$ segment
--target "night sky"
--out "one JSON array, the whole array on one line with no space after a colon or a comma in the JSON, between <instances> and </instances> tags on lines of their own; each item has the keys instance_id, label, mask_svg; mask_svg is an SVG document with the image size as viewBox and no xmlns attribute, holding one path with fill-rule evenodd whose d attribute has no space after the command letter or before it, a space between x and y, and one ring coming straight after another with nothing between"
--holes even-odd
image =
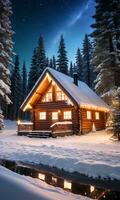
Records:
<instances>
[{"instance_id":1,"label":"night sky","mask_svg":"<svg viewBox=\"0 0 120 200\"><path fill-rule=\"evenodd\" d=\"M34 47L36 47L38 39L41 33L43 36L45 41L45 45L46 53L48 57L52 57L53 53L56 57L59 41L60 35L63 34L65 39L66 46L68 53L68 57L70 61L75 59L75 54L77 48L82 46L82 41L85 33L90 33L91 31L90 25L92 24L93 20L91 16L94 14L94 0L12 0L13 13L12 20L12 24L15 34L13 38L15 43L15 48L14 50L20 57L21 64L25 60L27 64L27 68L29 69L31 61L32 54Z\"/></svg>"}]
</instances>

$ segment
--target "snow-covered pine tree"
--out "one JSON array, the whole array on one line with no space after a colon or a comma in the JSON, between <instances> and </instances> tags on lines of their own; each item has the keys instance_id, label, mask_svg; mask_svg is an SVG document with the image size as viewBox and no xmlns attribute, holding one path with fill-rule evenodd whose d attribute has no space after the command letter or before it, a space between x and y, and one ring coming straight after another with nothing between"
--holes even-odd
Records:
<instances>
[{"instance_id":1,"label":"snow-covered pine tree","mask_svg":"<svg viewBox=\"0 0 120 200\"><path fill-rule=\"evenodd\" d=\"M37 65L37 58L36 49L34 49L32 59L30 70L28 76L28 87L27 91L30 92L30 91L33 87L37 80L38 80L39 76Z\"/></svg>"},{"instance_id":2,"label":"snow-covered pine tree","mask_svg":"<svg viewBox=\"0 0 120 200\"><path fill-rule=\"evenodd\" d=\"M13 47L12 38L13 32L11 26L10 17L12 13L12 10L11 5L9 0L0 0L0 129L4 128L3 127L3 117L1 107L3 101L6 104L10 104L11 100L9 99L10 89L10 73L8 67L11 63L12 51Z\"/></svg>"},{"instance_id":3,"label":"snow-covered pine tree","mask_svg":"<svg viewBox=\"0 0 120 200\"><path fill-rule=\"evenodd\" d=\"M40 37L38 41L38 45L36 49L37 64L38 72L38 76L40 76L46 67L47 63L46 62L46 55L44 45L44 40L42 36L40 34Z\"/></svg>"},{"instance_id":4,"label":"snow-covered pine tree","mask_svg":"<svg viewBox=\"0 0 120 200\"><path fill-rule=\"evenodd\" d=\"M53 69L56 69L56 60L54 55L52 59L53 65Z\"/></svg>"},{"instance_id":5,"label":"snow-covered pine tree","mask_svg":"<svg viewBox=\"0 0 120 200\"><path fill-rule=\"evenodd\" d=\"M120 17L119 19L120 11L120 1L118 0L105 0L107 1L101 0L96 0L96 14L93 16L95 20L95 24L91 25L94 29L92 36L94 37L95 43L95 48L94 57L93 61L96 67L96 69L98 73L96 81L96 87L95 85L96 90L104 99L111 107L113 111L112 113L114 134L117 135L117 136L120 141L120 86L120 34Z\"/></svg>"},{"instance_id":6,"label":"snow-covered pine tree","mask_svg":"<svg viewBox=\"0 0 120 200\"><path fill-rule=\"evenodd\" d=\"M59 46L58 52L57 67L58 71L59 71L65 74L68 74L68 62L67 53L64 40L63 35L61 35Z\"/></svg>"},{"instance_id":7,"label":"snow-covered pine tree","mask_svg":"<svg viewBox=\"0 0 120 200\"><path fill-rule=\"evenodd\" d=\"M81 80L82 80L82 71L83 65L82 67L83 62L82 61L82 57L81 53L80 48L77 49L76 58L76 70L74 71L76 71L78 75L78 79Z\"/></svg>"},{"instance_id":8,"label":"snow-covered pine tree","mask_svg":"<svg viewBox=\"0 0 120 200\"><path fill-rule=\"evenodd\" d=\"M69 74L72 78L73 77L74 69L72 61L70 63L70 67Z\"/></svg>"},{"instance_id":9,"label":"snow-covered pine tree","mask_svg":"<svg viewBox=\"0 0 120 200\"><path fill-rule=\"evenodd\" d=\"M11 96L12 104L10 105L11 117L9 117L13 120L14 120L18 119L20 114L19 111L20 106L22 102L22 82L20 73L19 62L19 58L16 54L15 58L15 62L13 70L11 74Z\"/></svg>"},{"instance_id":10,"label":"snow-covered pine tree","mask_svg":"<svg viewBox=\"0 0 120 200\"><path fill-rule=\"evenodd\" d=\"M89 39L87 34L86 33L83 41L83 48L82 52L83 56L82 75L82 80L87 83L88 86L92 88L93 84L93 80L94 74L93 70L92 57L92 51L93 53L92 45L90 41L90 39Z\"/></svg>"}]
</instances>

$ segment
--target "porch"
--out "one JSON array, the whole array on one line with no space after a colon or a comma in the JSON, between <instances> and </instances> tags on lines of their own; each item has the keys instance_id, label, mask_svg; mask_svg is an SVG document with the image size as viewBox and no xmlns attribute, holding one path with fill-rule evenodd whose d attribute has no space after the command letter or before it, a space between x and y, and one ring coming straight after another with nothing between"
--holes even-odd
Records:
<instances>
[{"instance_id":1,"label":"porch","mask_svg":"<svg viewBox=\"0 0 120 200\"><path fill-rule=\"evenodd\" d=\"M56 122L50 126L49 130L34 130L34 124L31 122L26 122L18 121L17 124L17 132L19 136L25 135L24 136L40 138L54 137L59 136L71 135L73 134L73 130L72 123L71 121L66 121Z\"/></svg>"}]
</instances>

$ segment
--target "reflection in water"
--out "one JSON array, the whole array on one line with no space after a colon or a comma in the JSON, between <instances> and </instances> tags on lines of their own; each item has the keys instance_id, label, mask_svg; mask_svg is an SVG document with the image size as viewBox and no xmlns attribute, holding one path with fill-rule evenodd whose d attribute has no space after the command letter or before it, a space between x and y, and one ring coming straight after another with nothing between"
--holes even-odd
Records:
<instances>
[{"instance_id":1,"label":"reflection in water","mask_svg":"<svg viewBox=\"0 0 120 200\"><path fill-rule=\"evenodd\" d=\"M52 183L55 183L53 184L57 183L57 178L53 176L52 177Z\"/></svg>"},{"instance_id":2,"label":"reflection in water","mask_svg":"<svg viewBox=\"0 0 120 200\"><path fill-rule=\"evenodd\" d=\"M92 193L95 189L95 187L91 185L90 188L90 192Z\"/></svg>"},{"instance_id":3,"label":"reflection in water","mask_svg":"<svg viewBox=\"0 0 120 200\"><path fill-rule=\"evenodd\" d=\"M45 180L45 174L39 173L38 174L38 178L41 180Z\"/></svg>"},{"instance_id":4,"label":"reflection in water","mask_svg":"<svg viewBox=\"0 0 120 200\"><path fill-rule=\"evenodd\" d=\"M64 180L64 189L66 189L71 190L72 188L72 183L66 180Z\"/></svg>"},{"instance_id":5,"label":"reflection in water","mask_svg":"<svg viewBox=\"0 0 120 200\"><path fill-rule=\"evenodd\" d=\"M92 185L84 184L79 182L79 183L69 180L63 178L56 175L51 172L40 170L23 165L10 161L5 160L1 160L0 163L0 164L13 171L22 175L30 176L34 178L37 178L47 183L56 187L59 187L76 194L78 194L89 197L94 199L103 200L119 200L120 198L120 192L118 191L114 191L107 189L94 186L96 185L90 184Z\"/></svg>"}]
</instances>

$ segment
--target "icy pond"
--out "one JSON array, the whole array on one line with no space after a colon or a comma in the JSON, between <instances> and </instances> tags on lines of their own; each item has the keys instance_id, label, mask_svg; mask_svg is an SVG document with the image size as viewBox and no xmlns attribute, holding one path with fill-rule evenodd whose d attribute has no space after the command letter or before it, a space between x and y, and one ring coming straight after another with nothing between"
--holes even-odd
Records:
<instances>
[{"instance_id":1,"label":"icy pond","mask_svg":"<svg viewBox=\"0 0 120 200\"><path fill-rule=\"evenodd\" d=\"M32 177L37 178L55 187L59 187L70 192L75 194L84 196L89 197L92 199L97 199L101 200L105 199L110 200L116 200L120 199L120 181L114 180L109 180L103 179L105 180L100 180L99 178L95 179L89 178L78 173L69 173L59 169L43 165L26 164L22 162L18 162L7 160L0 160L0 164L5 167L19 174Z\"/></svg>"}]
</instances>

